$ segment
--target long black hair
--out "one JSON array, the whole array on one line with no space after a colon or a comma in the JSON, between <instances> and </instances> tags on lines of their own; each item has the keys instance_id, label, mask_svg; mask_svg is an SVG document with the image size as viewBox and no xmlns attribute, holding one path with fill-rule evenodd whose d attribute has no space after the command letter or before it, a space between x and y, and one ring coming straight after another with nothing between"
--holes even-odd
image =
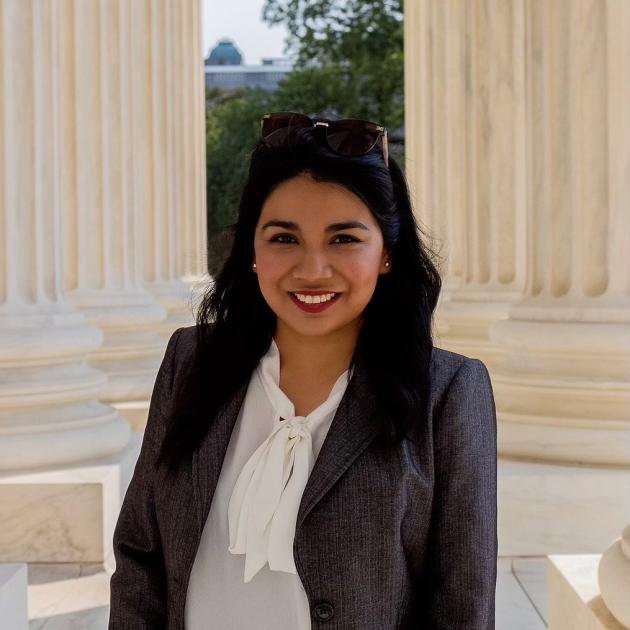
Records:
<instances>
[{"instance_id":1,"label":"long black hair","mask_svg":"<svg viewBox=\"0 0 630 630\"><path fill-rule=\"evenodd\" d=\"M290 146L270 147L259 141L251 151L248 177L243 189L236 223L229 228L233 231L231 250L202 298L197 311L195 356L176 397L177 402L163 442L159 460L166 461L170 470L192 454L205 436L213 419L224 404L246 383L270 344L276 327L276 316L264 299L253 270L255 229L265 200L280 183L302 174L308 174L316 181L338 183L352 191L367 205L381 229L385 248L390 253L391 267L389 273L380 275L372 297L363 314L363 320L350 368L361 357L380 408L387 410L387 414L375 414L375 421L380 424L378 439L385 448L402 440L413 426L424 419L429 382L429 367L432 349L432 319L441 288L441 279L434 261L438 255L419 237L423 232L415 220L405 175L391 156L387 168L379 145L362 157L344 157L330 150L320 136L322 126L299 130Z\"/></svg>"}]
</instances>

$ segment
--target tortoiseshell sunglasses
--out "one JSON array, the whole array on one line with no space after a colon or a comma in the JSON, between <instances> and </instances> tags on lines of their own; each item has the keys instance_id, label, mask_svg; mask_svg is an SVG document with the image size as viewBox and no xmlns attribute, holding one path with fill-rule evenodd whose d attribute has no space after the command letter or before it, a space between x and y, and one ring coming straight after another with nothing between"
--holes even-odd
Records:
<instances>
[{"instance_id":1,"label":"tortoiseshell sunglasses","mask_svg":"<svg viewBox=\"0 0 630 630\"><path fill-rule=\"evenodd\" d=\"M328 145L334 152L346 156L359 156L368 153L377 143L381 143L385 164L389 169L388 158L388 145L386 128L374 122L357 119L319 120L315 122L308 115L294 112L272 112L263 115L261 121L261 138L269 146L279 146L285 144L290 137L291 132L301 128L321 127L325 129L325 138Z\"/></svg>"}]
</instances>

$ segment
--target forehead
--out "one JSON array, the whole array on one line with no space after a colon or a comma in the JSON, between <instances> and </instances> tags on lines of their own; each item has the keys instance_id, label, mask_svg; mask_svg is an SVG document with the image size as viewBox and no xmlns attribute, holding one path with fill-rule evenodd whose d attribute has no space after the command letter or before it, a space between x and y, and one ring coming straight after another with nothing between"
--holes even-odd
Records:
<instances>
[{"instance_id":1,"label":"forehead","mask_svg":"<svg viewBox=\"0 0 630 630\"><path fill-rule=\"evenodd\" d=\"M285 219L311 225L338 220L360 219L364 222L376 223L368 206L353 192L341 184L326 182L317 182L307 175L301 175L280 183L267 198L262 206L260 221L271 219Z\"/></svg>"}]
</instances>

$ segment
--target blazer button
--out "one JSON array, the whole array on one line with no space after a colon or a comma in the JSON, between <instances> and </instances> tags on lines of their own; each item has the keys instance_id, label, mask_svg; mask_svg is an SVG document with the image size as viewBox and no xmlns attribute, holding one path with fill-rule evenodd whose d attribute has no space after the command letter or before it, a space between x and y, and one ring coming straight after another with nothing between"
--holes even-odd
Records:
<instances>
[{"instance_id":1,"label":"blazer button","mask_svg":"<svg viewBox=\"0 0 630 630\"><path fill-rule=\"evenodd\" d=\"M315 620L321 622L326 622L333 618L334 612L334 608L332 604L328 602L321 602L313 607L312 611L312 615Z\"/></svg>"}]
</instances>

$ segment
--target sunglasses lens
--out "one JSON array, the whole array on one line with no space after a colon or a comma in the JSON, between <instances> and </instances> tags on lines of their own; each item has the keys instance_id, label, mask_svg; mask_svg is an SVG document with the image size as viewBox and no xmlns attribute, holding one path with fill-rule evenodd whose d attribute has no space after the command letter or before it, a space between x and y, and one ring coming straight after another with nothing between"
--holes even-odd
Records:
<instances>
[{"instance_id":1,"label":"sunglasses lens","mask_svg":"<svg viewBox=\"0 0 630 630\"><path fill-rule=\"evenodd\" d=\"M284 144L291 135L297 130L303 128L309 128L314 125L308 116L301 114L289 112L273 113L268 117L263 119L262 124L261 137L269 146L275 146Z\"/></svg>"},{"instance_id":2,"label":"sunglasses lens","mask_svg":"<svg viewBox=\"0 0 630 630\"><path fill-rule=\"evenodd\" d=\"M362 121L346 119L347 120L332 121L327 129L327 140L332 149L343 155L359 155L367 153L376 143L379 139L380 133L377 128L369 123Z\"/></svg>"}]
</instances>

